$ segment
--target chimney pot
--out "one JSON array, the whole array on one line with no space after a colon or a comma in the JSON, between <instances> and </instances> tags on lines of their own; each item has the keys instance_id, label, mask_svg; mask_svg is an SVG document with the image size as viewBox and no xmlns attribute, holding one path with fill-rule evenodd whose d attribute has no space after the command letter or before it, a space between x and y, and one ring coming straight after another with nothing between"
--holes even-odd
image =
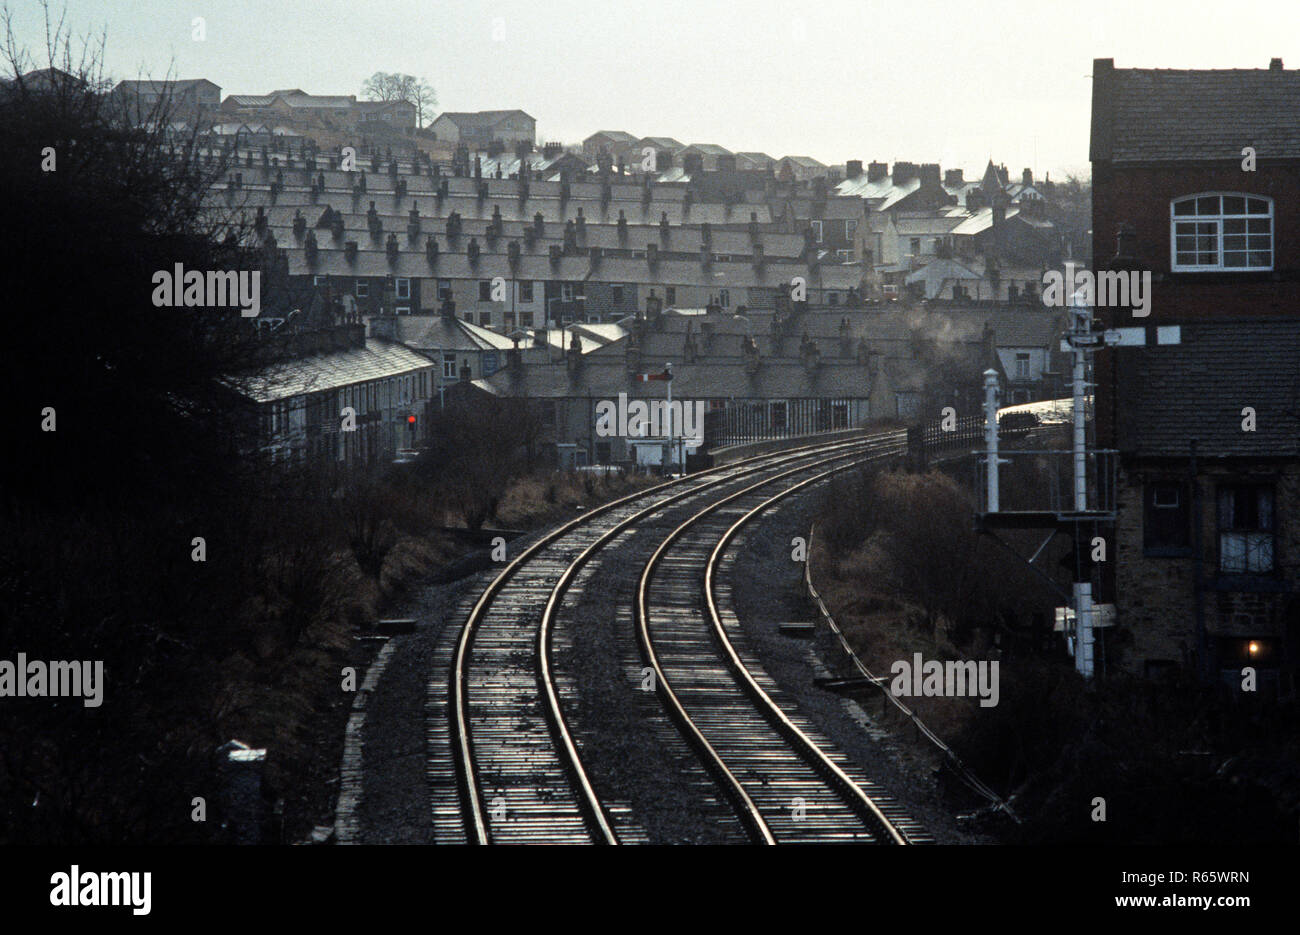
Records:
<instances>
[{"instance_id":1,"label":"chimney pot","mask_svg":"<svg viewBox=\"0 0 1300 935\"><path fill-rule=\"evenodd\" d=\"M1275 57L1270 60L1269 70L1283 70L1283 59L1279 57Z\"/></svg>"}]
</instances>

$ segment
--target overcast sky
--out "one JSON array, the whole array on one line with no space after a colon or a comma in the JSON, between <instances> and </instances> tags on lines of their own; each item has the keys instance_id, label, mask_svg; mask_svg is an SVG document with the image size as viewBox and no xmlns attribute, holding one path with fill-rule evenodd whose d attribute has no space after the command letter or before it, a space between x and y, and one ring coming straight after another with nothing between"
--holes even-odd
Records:
<instances>
[{"instance_id":1,"label":"overcast sky","mask_svg":"<svg viewBox=\"0 0 1300 935\"><path fill-rule=\"evenodd\" d=\"M1016 174L1028 165L1041 174L1087 173L1091 60L1113 56L1118 67L1264 68L1272 56L1300 68L1300 0L1095 0L1067 5L1051 0L827 0L817 3L709 0L609 0L598 2L498 0L67 0L65 9L77 35L107 30L107 67L113 77L206 77L221 86L223 95L296 87L312 93L360 94L362 81L377 69L424 76L436 90L440 111L521 108L536 117L539 139L575 142L602 128L782 155L809 155L831 164L851 158L932 162L978 174L990 156ZM44 17L37 0L8 0L21 42L43 49ZM205 18L206 40L192 39L194 17Z\"/></svg>"}]
</instances>

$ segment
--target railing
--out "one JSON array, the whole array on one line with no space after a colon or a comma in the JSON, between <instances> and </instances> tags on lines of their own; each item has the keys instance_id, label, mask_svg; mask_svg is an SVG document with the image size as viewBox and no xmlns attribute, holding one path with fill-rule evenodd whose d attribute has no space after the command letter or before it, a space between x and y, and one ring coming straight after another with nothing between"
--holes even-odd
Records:
<instances>
[{"instance_id":1,"label":"railing","mask_svg":"<svg viewBox=\"0 0 1300 935\"><path fill-rule=\"evenodd\" d=\"M999 513L1035 513L1070 514L1077 513L1074 506L1074 452L1069 450L1001 449L999 453ZM1085 453L1088 514L1114 515L1118 452L1110 449L1093 449ZM988 465L983 451L976 451L977 465L974 478L977 513L989 513L987 479Z\"/></svg>"},{"instance_id":2,"label":"railing","mask_svg":"<svg viewBox=\"0 0 1300 935\"><path fill-rule=\"evenodd\" d=\"M707 450L760 441L797 437L816 433L850 428L855 399L840 399L803 398L778 401L745 402L707 411L704 418L704 439Z\"/></svg>"},{"instance_id":3,"label":"railing","mask_svg":"<svg viewBox=\"0 0 1300 935\"><path fill-rule=\"evenodd\" d=\"M942 420L937 420L908 428L908 446L909 460L914 470L925 471L934 455L941 452L978 447L985 443L985 417L980 415L957 418L952 428L944 430ZM1026 435L1032 426L1015 414L1008 414L999 420L999 438L1017 438Z\"/></svg>"}]
</instances>

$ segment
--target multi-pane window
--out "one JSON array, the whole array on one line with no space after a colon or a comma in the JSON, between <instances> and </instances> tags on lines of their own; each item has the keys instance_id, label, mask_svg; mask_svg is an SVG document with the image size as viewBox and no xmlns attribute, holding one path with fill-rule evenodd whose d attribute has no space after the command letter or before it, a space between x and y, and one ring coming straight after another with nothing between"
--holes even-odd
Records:
<instances>
[{"instance_id":1,"label":"multi-pane window","mask_svg":"<svg viewBox=\"0 0 1300 935\"><path fill-rule=\"evenodd\" d=\"M1026 380L1030 378L1030 368L1031 356L1029 353L1017 352L1015 361L1016 365L1015 372L1017 380Z\"/></svg>"},{"instance_id":2,"label":"multi-pane window","mask_svg":"<svg viewBox=\"0 0 1300 935\"><path fill-rule=\"evenodd\" d=\"M730 308L730 294L728 289L722 289L719 293L719 303L722 308Z\"/></svg>"},{"instance_id":3,"label":"multi-pane window","mask_svg":"<svg viewBox=\"0 0 1300 935\"><path fill-rule=\"evenodd\" d=\"M823 243L823 222L819 220L814 220L810 222L814 235L815 242L819 243Z\"/></svg>"},{"instance_id":4,"label":"multi-pane window","mask_svg":"<svg viewBox=\"0 0 1300 935\"><path fill-rule=\"evenodd\" d=\"M395 278L395 294L398 299L410 299L410 278Z\"/></svg>"},{"instance_id":5,"label":"multi-pane window","mask_svg":"<svg viewBox=\"0 0 1300 935\"><path fill-rule=\"evenodd\" d=\"M667 286L665 289L665 302L670 306L675 305L677 299L675 286Z\"/></svg>"},{"instance_id":6,"label":"multi-pane window","mask_svg":"<svg viewBox=\"0 0 1300 935\"><path fill-rule=\"evenodd\" d=\"M356 297L369 297L369 282L358 278L355 285Z\"/></svg>"},{"instance_id":7,"label":"multi-pane window","mask_svg":"<svg viewBox=\"0 0 1300 935\"><path fill-rule=\"evenodd\" d=\"M1175 271L1228 270L1270 270L1273 266L1273 199L1242 194L1202 194L1177 199L1171 203L1172 267Z\"/></svg>"},{"instance_id":8,"label":"multi-pane window","mask_svg":"<svg viewBox=\"0 0 1300 935\"><path fill-rule=\"evenodd\" d=\"M1274 566L1274 492L1272 486L1259 484L1234 484L1221 486L1218 491L1219 568L1221 572L1231 574L1260 574L1272 572Z\"/></svg>"},{"instance_id":9,"label":"multi-pane window","mask_svg":"<svg viewBox=\"0 0 1300 935\"><path fill-rule=\"evenodd\" d=\"M518 282L518 301L525 303L530 303L534 301L534 283L530 280Z\"/></svg>"},{"instance_id":10,"label":"multi-pane window","mask_svg":"<svg viewBox=\"0 0 1300 935\"><path fill-rule=\"evenodd\" d=\"M457 362L456 355L452 354L443 354L443 379L455 379L457 375Z\"/></svg>"},{"instance_id":11,"label":"multi-pane window","mask_svg":"<svg viewBox=\"0 0 1300 935\"><path fill-rule=\"evenodd\" d=\"M492 285L490 280L481 280L478 284L478 295L479 301L484 302L491 301L491 287Z\"/></svg>"},{"instance_id":12,"label":"multi-pane window","mask_svg":"<svg viewBox=\"0 0 1300 935\"><path fill-rule=\"evenodd\" d=\"M1147 484L1145 488L1144 533L1144 549L1149 550L1185 550L1189 544L1189 509L1186 484L1176 481L1155 481Z\"/></svg>"}]
</instances>

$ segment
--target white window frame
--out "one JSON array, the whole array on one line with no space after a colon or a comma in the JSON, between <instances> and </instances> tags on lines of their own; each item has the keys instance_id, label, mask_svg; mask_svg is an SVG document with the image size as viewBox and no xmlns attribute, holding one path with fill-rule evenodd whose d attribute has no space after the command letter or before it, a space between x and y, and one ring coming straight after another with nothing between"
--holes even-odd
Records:
<instances>
[{"instance_id":1,"label":"white window frame","mask_svg":"<svg viewBox=\"0 0 1300 935\"><path fill-rule=\"evenodd\" d=\"M395 280L395 297L399 299L408 299L411 297L410 278L398 277Z\"/></svg>"},{"instance_id":2,"label":"white window frame","mask_svg":"<svg viewBox=\"0 0 1300 935\"><path fill-rule=\"evenodd\" d=\"M358 298L369 298L369 283L362 279L357 279L355 286L355 293Z\"/></svg>"},{"instance_id":3,"label":"white window frame","mask_svg":"<svg viewBox=\"0 0 1300 935\"><path fill-rule=\"evenodd\" d=\"M561 283L561 302L570 302L574 301L575 291L574 284L570 282Z\"/></svg>"},{"instance_id":4,"label":"white window frame","mask_svg":"<svg viewBox=\"0 0 1300 935\"><path fill-rule=\"evenodd\" d=\"M823 243L823 222L819 220L810 220L810 225L814 232L816 243Z\"/></svg>"},{"instance_id":5,"label":"white window frame","mask_svg":"<svg viewBox=\"0 0 1300 935\"><path fill-rule=\"evenodd\" d=\"M455 379L457 376L457 362L456 355L452 354L443 354L443 379Z\"/></svg>"},{"instance_id":6,"label":"white window frame","mask_svg":"<svg viewBox=\"0 0 1300 935\"><path fill-rule=\"evenodd\" d=\"M1275 268L1275 205L1272 197L1237 191L1209 191L1180 196L1170 201L1170 267L1173 272L1221 271L1226 272L1269 272ZM1216 262L1211 264L1199 263L1180 263L1178 259L1178 224L1196 224L1197 228L1193 237L1210 236L1209 231L1203 233L1198 229L1203 225L1213 229ZM1269 263L1265 265L1231 266L1224 265L1224 242L1227 236L1258 237L1267 236ZM1224 214L1222 201L1224 197L1250 199L1264 202L1267 206L1267 214ZM1178 205L1202 198L1218 198L1220 211L1213 214L1175 214ZM1249 227L1249 221L1261 221L1267 219L1268 231L1266 235L1247 231L1240 234L1224 234L1225 222L1242 221ZM1230 251L1248 254L1253 251L1243 249Z\"/></svg>"}]
</instances>

